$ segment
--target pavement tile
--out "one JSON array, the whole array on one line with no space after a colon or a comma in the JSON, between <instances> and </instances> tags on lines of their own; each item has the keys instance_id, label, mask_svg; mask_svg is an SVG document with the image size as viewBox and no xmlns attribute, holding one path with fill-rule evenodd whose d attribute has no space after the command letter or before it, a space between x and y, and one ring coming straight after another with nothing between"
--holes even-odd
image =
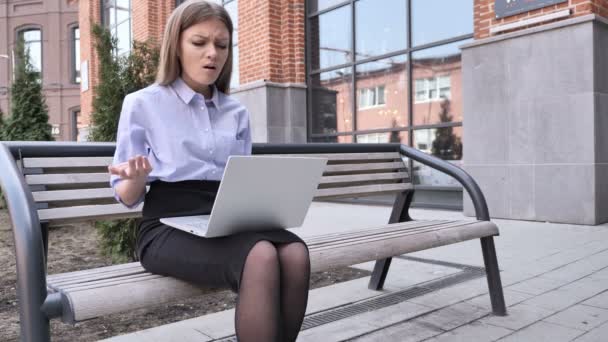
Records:
<instances>
[{"instance_id":1,"label":"pavement tile","mask_svg":"<svg viewBox=\"0 0 608 342\"><path fill-rule=\"evenodd\" d=\"M591 306L583 305L575 305L544 319L544 321L572 328L588 331L608 321L608 310Z\"/></svg>"},{"instance_id":2,"label":"pavement tile","mask_svg":"<svg viewBox=\"0 0 608 342\"><path fill-rule=\"evenodd\" d=\"M608 289L608 283L586 278L586 279L575 282L537 296L523 302L530 305L559 311L590 298Z\"/></svg>"},{"instance_id":3,"label":"pavement tile","mask_svg":"<svg viewBox=\"0 0 608 342\"><path fill-rule=\"evenodd\" d=\"M541 321L520 330L497 341L506 342L525 342L529 341L538 342L567 342L585 333L583 331Z\"/></svg>"},{"instance_id":4,"label":"pavement tile","mask_svg":"<svg viewBox=\"0 0 608 342\"><path fill-rule=\"evenodd\" d=\"M608 323L606 323L594 329L575 339L573 342L605 342L608 335Z\"/></svg>"},{"instance_id":5,"label":"pavement tile","mask_svg":"<svg viewBox=\"0 0 608 342\"><path fill-rule=\"evenodd\" d=\"M440 330L433 326L417 322L411 322L411 321L388 327L354 339L350 340L352 342L384 342L388 341L411 342L416 342L424 340L442 333L445 331Z\"/></svg>"},{"instance_id":6,"label":"pavement tile","mask_svg":"<svg viewBox=\"0 0 608 342\"><path fill-rule=\"evenodd\" d=\"M433 325L442 330L448 331L471 322L490 313L485 309L467 302L461 302L431 313L416 319L415 322L424 322Z\"/></svg>"},{"instance_id":7,"label":"pavement tile","mask_svg":"<svg viewBox=\"0 0 608 342\"><path fill-rule=\"evenodd\" d=\"M545 278L541 276L519 282L519 283L511 285L508 288L511 290L517 291L533 295L539 295L562 286L566 285L568 282L561 280L551 279Z\"/></svg>"},{"instance_id":8,"label":"pavement tile","mask_svg":"<svg viewBox=\"0 0 608 342\"><path fill-rule=\"evenodd\" d=\"M508 316L496 316L494 315L482 318L479 322L506 328L513 330L518 330L524 327L532 324L552 315L555 311L523 304L518 304L508 308Z\"/></svg>"},{"instance_id":9,"label":"pavement tile","mask_svg":"<svg viewBox=\"0 0 608 342\"><path fill-rule=\"evenodd\" d=\"M534 296L524 293L510 290L509 288L503 289L503 293L508 311L510 310L509 308L522 302ZM488 293L469 300L469 302L473 304L484 308L489 311L491 311L491 301Z\"/></svg>"},{"instance_id":10,"label":"pavement tile","mask_svg":"<svg viewBox=\"0 0 608 342\"><path fill-rule=\"evenodd\" d=\"M431 342L469 342L473 341L477 342L494 341L513 332L508 329L491 325L485 324L481 322L474 322L440 335L426 341Z\"/></svg>"},{"instance_id":11,"label":"pavement tile","mask_svg":"<svg viewBox=\"0 0 608 342\"><path fill-rule=\"evenodd\" d=\"M601 308L606 309L608 309L608 291L599 294L583 302L583 304Z\"/></svg>"}]
</instances>

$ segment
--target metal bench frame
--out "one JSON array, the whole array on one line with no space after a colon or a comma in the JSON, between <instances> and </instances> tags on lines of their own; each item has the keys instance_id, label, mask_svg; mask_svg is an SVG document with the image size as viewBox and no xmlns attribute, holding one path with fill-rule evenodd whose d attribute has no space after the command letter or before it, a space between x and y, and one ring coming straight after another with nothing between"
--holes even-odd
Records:
<instances>
[{"instance_id":1,"label":"metal bench frame","mask_svg":"<svg viewBox=\"0 0 608 342\"><path fill-rule=\"evenodd\" d=\"M21 340L26 341L50 341L50 330L49 319L61 316L63 305L61 296L56 293L49 293L47 289L46 255L48 248L48 226L40 222L32 193L22 173L23 165L18 165L16 161L23 162L23 158L34 157L91 157L113 155L115 143L12 142L3 142L0 147L0 183L9 210L14 232L17 274L17 288L20 307ZM460 182L472 199L477 219L481 221L489 221L490 217L485 199L479 187L472 177L459 167L408 146L399 144L253 144L253 154L340 153L398 152L403 156L448 174ZM497 315L507 315L493 238L493 236L480 238L493 313ZM389 223L410 221L408 210L414 191L405 191L397 195L390 218ZM391 258L376 261L369 288L378 290L382 288L390 266Z\"/></svg>"}]
</instances>

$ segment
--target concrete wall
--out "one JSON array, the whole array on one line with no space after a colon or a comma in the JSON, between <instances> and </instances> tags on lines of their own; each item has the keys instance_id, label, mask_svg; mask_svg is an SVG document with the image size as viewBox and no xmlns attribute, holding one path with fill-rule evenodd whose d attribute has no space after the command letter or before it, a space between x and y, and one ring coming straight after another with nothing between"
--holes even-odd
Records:
<instances>
[{"instance_id":1,"label":"concrete wall","mask_svg":"<svg viewBox=\"0 0 608 342\"><path fill-rule=\"evenodd\" d=\"M479 183L486 197L491 217L584 224L597 224L608 221L608 139L604 132L608 132L608 21L594 15L581 17L476 42L463 47L464 116L464 167ZM464 208L466 214L473 215L472 203L465 193Z\"/></svg>"},{"instance_id":2,"label":"concrete wall","mask_svg":"<svg viewBox=\"0 0 608 342\"><path fill-rule=\"evenodd\" d=\"M252 136L254 142L289 143L306 143L306 86L297 84L281 84L263 81L257 81L242 86L231 94L247 107L251 116Z\"/></svg>"}]
</instances>

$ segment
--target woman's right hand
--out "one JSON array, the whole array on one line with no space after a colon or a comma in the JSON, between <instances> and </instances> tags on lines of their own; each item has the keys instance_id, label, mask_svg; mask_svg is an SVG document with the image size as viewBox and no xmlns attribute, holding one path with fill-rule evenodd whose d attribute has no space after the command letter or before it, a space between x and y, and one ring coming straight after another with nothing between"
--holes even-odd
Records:
<instances>
[{"instance_id":1,"label":"woman's right hand","mask_svg":"<svg viewBox=\"0 0 608 342\"><path fill-rule=\"evenodd\" d=\"M126 162L114 165L109 165L108 168L110 174L119 176L121 179L134 181L138 183L145 183L149 174L153 170L146 156L137 156L132 158L131 158Z\"/></svg>"}]
</instances>

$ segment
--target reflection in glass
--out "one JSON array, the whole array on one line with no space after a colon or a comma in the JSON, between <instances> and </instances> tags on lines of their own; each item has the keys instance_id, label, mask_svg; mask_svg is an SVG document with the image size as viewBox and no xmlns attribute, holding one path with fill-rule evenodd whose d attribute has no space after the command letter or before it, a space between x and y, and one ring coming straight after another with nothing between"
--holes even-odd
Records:
<instances>
[{"instance_id":1,"label":"reflection in glass","mask_svg":"<svg viewBox=\"0 0 608 342\"><path fill-rule=\"evenodd\" d=\"M395 51L406 49L407 45L407 28L406 1L400 0L385 0L380 7L377 0L361 0L356 3L356 55L357 60L365 59L370 57L384 54Z\"/></svg>"},{"instance_id":2,"label":"reflection in glass","mask_svg":"<svg viewBox=\"0 0 608 342\"><path fill-rule=\"evenodd\" d=\"M462 157L462 126L457 127L446 127L414 130L413 133L414 147L424 152L435 156L445 160L460 160Z\"/></svg>"},{"instance_id":3,"label":"reflection in glass","mask_svg":"<svg viewBox=\"0 0 608 342\"><path fill-rule=\"evenodd\" d=\"M353 141L352 135L346 135L342 136L334 136L318 137L314 137L310 139L311 142L318 143L352 143Z\"/></svg>"},{"instance_id":4,"label":"reflection in glass","mask_svg":"<svg viewBox=\"0 0 608 342\"><path fill-rule=\"evenodd\" d=\"M412 46L416 46L454 37L473 33L473 0L412 0Z\"/></svg>"},{"instance_id":5,"label":"reflection in glass","mask_svg":"<svg viewBox=\"0 0 608 342\"><path fill-rule=\"evenodd\" d=\"M352 60L352 47L351 41L352 37L351 10L351 6L345 6L311 19L311 40L310 38L312 55L311 65L313 70L321 69L346 63Z\"/></svg>"},{"instance_id":6,"label":"reflection in glass","mask_svg":"<svg viewBox=\"0 0 608 342\"><path fill-rule=\"evenodd\" d=\"M407 112L408 95L407 86L407 72L406 55L401 55L356 66L357 74L357 130L383 129L407 126L408 117Z\"/></svg>"},{"instance_id":7,"label":"reflection in glass","mask_svg":"<svg viewBox=\"0 0 608 342\"><path fill-rule=\"evenodd\" d=\"M357 135L357 143L395 143L408 144L408 131L387 131L389 132L366 133Z\"/></svg>"},{"instance_id":8,"label":"reflection in glass","mask_svg":"<svg viewBox=\"0 0 608 342\"><path fill-rule=\"evenodd\" d=\"M310 0L308 3L309 13L314 13L325 9L338 4L345 3L345 0ZM347 3L350 1L346 1Z\"/></svg>"},{"instance_id":9,"label":"reflection in glass","mask_svg":"<svg viewBox=\"0 0 608 342\"><path fill-rule=\"evenodd\" d=\"M467 41L462 41L419 51L412 53L413 81L413 125L423 125L462 121L463 106L462 101L462 68L460 46Z\"/></svg>"},{"instance_id":10,"label":"reflection in glass","mask_svg":"<svg viewBox=\"0 0 608 342\"><path fill-rule=\"evenodd\" d=\"M352 105L352 86L353 81L352 72L352 68L344 68L311 76L312 92L312 111L311 124L313 134L334 134L337 132L347 132L353 130Z\"/></svg>"},{"instance_id":11,"label":"reflection in glass","mask_svg":"<svg viewBox=\"0 0 608 342\"><path fill-rule=\"evenodd\" d=\"M29 55L29 61L32 66L34 71L41 72L42 68L42 61L41 30L37 29L29 29L20 33L21 39L23 39L24 47L25 51L27 51Z\"/></svg>"}]
</instances>

